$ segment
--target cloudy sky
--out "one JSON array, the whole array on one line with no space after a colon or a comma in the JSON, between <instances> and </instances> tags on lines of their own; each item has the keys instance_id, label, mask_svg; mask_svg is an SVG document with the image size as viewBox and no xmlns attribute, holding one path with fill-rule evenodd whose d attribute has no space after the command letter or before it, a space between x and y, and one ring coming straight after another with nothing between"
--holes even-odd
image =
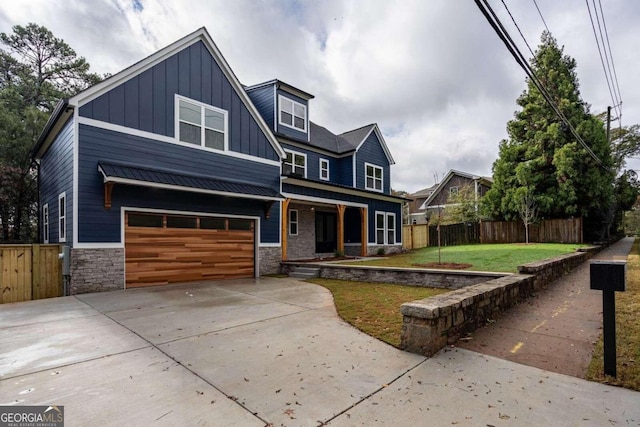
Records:
<instances>
[{"instance_id":1,"label":"cloudy sky","mask_svg":"<svg viewBox=\"0 0 640 427\"><path fill-rule=\"evenodd\" d=\"M392 187L411 192L432 185L436 176L441 178L451 168L489 177L500 139L506 138L505 126L517 107L514 101L525 88L525 76L472 0L324 0L320 1L194 0L17 0L0 2L0 32L10 32L13 25L33 22L47 27L87 59L96 73L115 73L204 25L243 84L248 85L277 78L315 95L310 106L310 119L338 133L377 121L397 162L392 171ZM600 112L613 103L606 83L585 0L536 0L547 25L567 54L576 58L583 100L592 105L592 112ZM597 8L602 4L623 104L623 125L640 123L640 92L636 81L640 63L640 2L632 0L597 0ZM545 28L532 0L504 0L533 50ZM529 53L500 0L489 0L523 53ZM630 166L640 170L640 162L630 162Z\"/></svg>"}]
</instances>

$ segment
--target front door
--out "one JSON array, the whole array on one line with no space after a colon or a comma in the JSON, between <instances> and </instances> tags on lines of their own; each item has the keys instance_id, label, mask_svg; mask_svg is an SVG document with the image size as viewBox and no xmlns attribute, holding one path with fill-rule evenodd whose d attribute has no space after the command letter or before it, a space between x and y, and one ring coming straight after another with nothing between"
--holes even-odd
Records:
<instances>
[{"instance_id":1,"label":"front door","mask_svg":"<svg viewBox=\"0 0 640 427\"><path fill-rule=\"evenodd\" d=\"M337 247L337 213L323 212L316 211L315 218L316 244L315 253L331 253L335 251Z\"/></svg>"}]
</instances>

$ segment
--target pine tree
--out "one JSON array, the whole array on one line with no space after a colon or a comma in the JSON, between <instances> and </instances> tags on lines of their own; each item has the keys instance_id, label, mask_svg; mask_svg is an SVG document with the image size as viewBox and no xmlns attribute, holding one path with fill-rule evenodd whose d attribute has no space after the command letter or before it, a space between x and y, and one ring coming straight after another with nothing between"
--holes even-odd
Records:
<instances>
[{"instance_id":1,"label":"pine tree","mask_svg":"<svg viewBox=\"0 0 640 427\"><path fill-rule=\"evenodd\" d=\"M500 143L499 157L493 164L493 174L494 184L485 197L485 205L488 214L495 218L517 219L519 202L524 191L533 194L540 218L563 218L581 216L585 218L585 235L592 239L602 238L607 225L608 212L612 202L612 186L615 175L611 154L603 123L589 112L589 106L581 99L575 60L565 54L551 35L544 31L539 46L532 61L532 69L558 107L602 163L598 163L576 139L568 128L557 116L532 81L527 78L527 88L516 102L520 108L507 126L508 138Z\"/></svg>"}]
</instances>

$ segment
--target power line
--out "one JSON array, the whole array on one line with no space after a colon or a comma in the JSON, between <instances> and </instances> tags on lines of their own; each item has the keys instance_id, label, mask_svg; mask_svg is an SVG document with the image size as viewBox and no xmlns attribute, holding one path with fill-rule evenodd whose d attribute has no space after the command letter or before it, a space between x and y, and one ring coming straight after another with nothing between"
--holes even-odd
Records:
<instances>
[{"instance_id":1,"label":"power line","mask_svg":"<svg viewBox=\"0 0 640 427\"><path fill-rule=\"evenodd\" d=\"M548 33L551 34L551 32L548 27L545 20L537 3L536 0L533 0L533 2L537 10Z\"/></svg>"},{"instance_id":2,"label":"power line","mask_svg":"<svg viewBox=\"0 0 640 427\"><path fill-rule=\"evenodd\" d=\"M609 55L611 59L611 63L613 70L613 75L618 95L620 106L620 124L621 126L622 107L622 103L623 103L621 95L620 88L618 82L617 74L614 61L613 60L612 52L609 40L608 32L602 6L601 0L597 0L599 1L600 11L605 32L606 40L609 52Z\"/></svg>"},{"instance_id":3,"label":"power line","mask_svg":"<svg viewBox=\"0 0 640 427\"><path fill-rule=\"evenodd\" d=\"M477 5L498 36L503 42L516 61L523 69L527 75L538 89L546 101L560 119L564 122L578 142L587 152L601 167L605 168L604 164L588 145L584 141L577 132L573 126L555 103L550 95L535 73L531 68L515 43L489 4L487 0L474 0Z\"/></svg>"},{"instance_id":4,"label":"power line","mask_svg":"<svg viewBox=\"0 0 640 427\"><path fill-rule=\"evenodd\" d=\"M611 98L613 104L613 108L616 109L616 114L620 115L619 114L617 103L614 97L609 79L602 54L601 48L600 47L600 43L597 34L594 23L593 18L589 4L589 0L585 0L587 7L595 39L596 39L597 48L599 53L600 59L603 69L608 88Z\"/></svg>"},{"instance_id":5,"label":"power line","mask_svg":"<svg viewBox=\"0 0 640 427\"><path fill-rule=\"evenodd\" d=\"M596 17L596 21L598 25L598 29L600 34L600 39L602 43L602 47L605 54L605 58L613 91L615 98L615 102L616 106L620 106L620 100L613 81L613 76L609 59L610 55L608 52L604 42L605 40L603 35L602 28L600 21L600 17L595 4L595 0L592 1L594 8L594 13ZM604 20L604 17L601 18ZM611 60L612 63L612 57Z\"/></svg>"},{"instance_id":6,"label":"power line","mask_svg":"<svg viewBox=\"0 0 640 427\"><path fill-rule=\"evenodd\" d=\"M526 45L530 52L532 56L532 58L536 56L535 55L529 44L526 39L515 20L504 0L501 0L504 6L510 17L516 28Z\"/></svg>"}]
</instances>

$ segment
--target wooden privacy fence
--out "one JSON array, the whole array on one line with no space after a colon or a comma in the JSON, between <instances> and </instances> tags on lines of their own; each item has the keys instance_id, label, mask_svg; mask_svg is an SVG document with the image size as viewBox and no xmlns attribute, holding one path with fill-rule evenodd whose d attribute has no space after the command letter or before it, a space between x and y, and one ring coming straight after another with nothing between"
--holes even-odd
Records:
<instances>
[{"instance_id":1,"label":"wooden privacy fence","mask_svg":"<svg viewBox=\"0 0 640 427\"><path fill-rule=\"evenodd\" d=\"M61 262L58 255L61 251L61 245L0 245L0 303L9 303L63 296L63 285L61 267Z\"/></svg>"},{"instance_id":2,"label":"wooden privacy fence","mask_svg":"<svg viewBox=\"0 0 640 427\"><path fill-rule=\"evenodd\" d=\"M443 225L440 230L441 238L441 246L449 246L479 243L524 243L526 240L524 224L520 221L493 221L480 223ZM529 242L538 243L583 243L583 227L582 218L543 220L529 226ZM403 226L403 249L415 249L438 246L437 227L424 224Z\"/></svg>"}]
</instances>

